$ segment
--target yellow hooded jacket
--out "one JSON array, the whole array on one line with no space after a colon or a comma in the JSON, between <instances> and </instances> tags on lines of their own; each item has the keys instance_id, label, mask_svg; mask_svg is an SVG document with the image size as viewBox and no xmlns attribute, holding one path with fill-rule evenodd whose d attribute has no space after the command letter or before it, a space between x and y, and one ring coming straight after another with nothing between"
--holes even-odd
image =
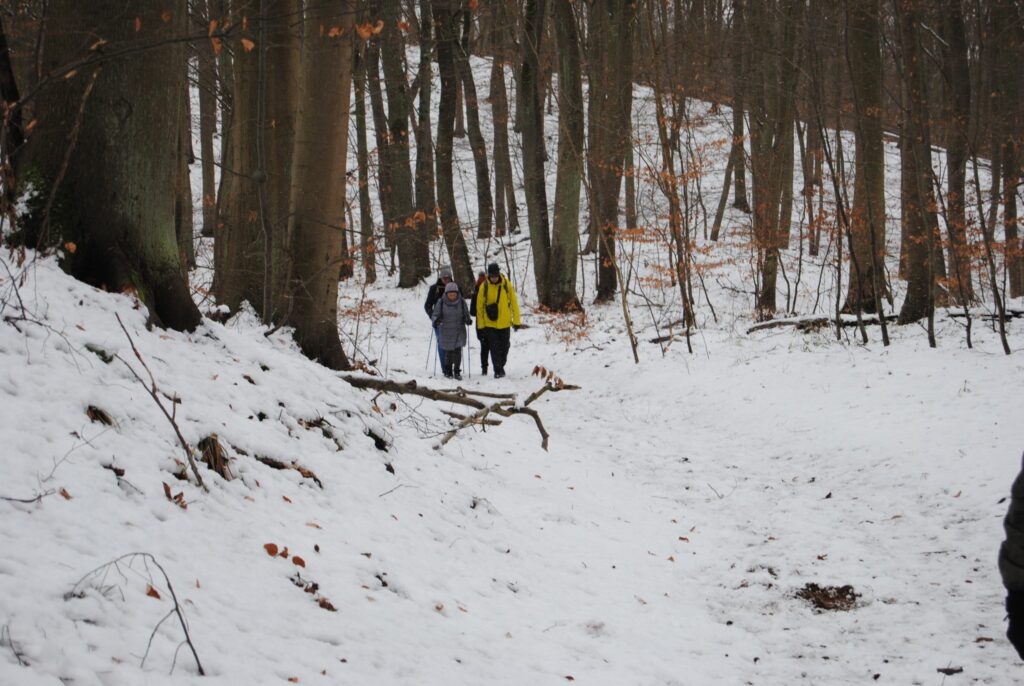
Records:
<instances>
[{"instance_id":1,"label":"yellow hooded jacket","mask_svg":"<svg viewBox=\"0 0 1024 686\"><path fill-rule=\"evenodd\" d=\"M499 284L493 284L485 278L478 291L476 301L476 321L478 329L488 328L503 329L520 325L520 313L516 293L506 276L502 274ZM498 317L493 320L487 317L486 310L486 304L498 303Z\"/></svg>"}]
</instances>

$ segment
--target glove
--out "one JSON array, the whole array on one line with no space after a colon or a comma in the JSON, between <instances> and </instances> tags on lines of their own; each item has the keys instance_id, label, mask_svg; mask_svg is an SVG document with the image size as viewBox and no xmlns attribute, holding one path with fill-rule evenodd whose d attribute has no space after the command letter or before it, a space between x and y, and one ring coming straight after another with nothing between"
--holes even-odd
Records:
<instances>
[{"instance_id":1,"label":"glove","mask_svg":"<svg viewBox=\"0 0 1024 686\"><path fill-rule=\"evenodd\" d=\"M519 331L522 325L516 324L513 325L513 330L515 331Z\"/></svg>"},{"instance_id":2,"label":"glove","mask_svg":"<svg viewBox=\"0 0 1024 686\"><path fill-rule=\"evenodd\" d=\"M1006 635L1009 640L1016 650L1021 659L1024 660L1024 591L1009 591L1006 598L1006 608L1009 619L1009 624Z\"/></svg>"}]
</instances>

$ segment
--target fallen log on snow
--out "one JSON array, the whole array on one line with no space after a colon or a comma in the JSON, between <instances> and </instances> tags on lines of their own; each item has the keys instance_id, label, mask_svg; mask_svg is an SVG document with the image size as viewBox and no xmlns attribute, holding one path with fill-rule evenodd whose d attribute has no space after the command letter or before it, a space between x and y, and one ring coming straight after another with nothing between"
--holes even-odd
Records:
<instances>
[{"instance_id":1,"label":"fallen log on snow","mask_svg":"<svg viewBox=\"0 0 1024 686\"><path fill-rule=\"evenodd\" d=\"M797 317L771 320L757 324L747 329L746 333L749 334L757 331L792 326L801 332L813 331L823 327L835 324L835 316ZM860 325L855 315L842 315L839 321L840 325L846 327L854 327ZM877 315L862 315L861 320L864 325L878 325L882 322ZM897 320L897 315L888 315L884 318L887 323Z\"/></svg>"}]
</instances>

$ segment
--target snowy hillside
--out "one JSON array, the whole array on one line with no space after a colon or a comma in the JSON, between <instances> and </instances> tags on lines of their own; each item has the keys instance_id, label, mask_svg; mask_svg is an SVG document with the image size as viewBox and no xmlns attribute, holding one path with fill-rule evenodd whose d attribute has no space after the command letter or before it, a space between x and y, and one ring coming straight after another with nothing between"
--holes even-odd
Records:
<instances>
[{"instance_id":1,"label":"snowy hillside","mask_svg":"<svg viewBox=\"0 0 1024 686\"><path fill-rule=\"evenodd\" d=\"M519 287L526 328L514 334L507 379L480 378L474 361L464 388L525 399L544 384L532 371L540 365L580 389L546 393L533 404L551 438L546 452L533 418L521 414L444 439L466 406L360 389L300 356L286 329L270 334L247 312L222 324L208 320L192 335L145 329L145 313L131 296L100 292L62 274L53 258L30 257L22 267L4 250L0 302L0 685L298 684L1015 684L1023 672L1004 633L1003 593L995 563L1009 488L1024 446L1020 407L1024 376L1021 353L1005 356L988 322L976 321L970 350L959 322L942 312L934 350L919 325L892 329L893 345L858 344L851 327L839 343L829 326L804 333L791 327L749 333L751 298L740 287L749 273L749 220L729 209L724 244L702 255L707 292L701 295L691 355L679 336L679 290L657 283L658 242L621 245L640 362L634 364L620 303L592 307L592 264L580 266L586 316L558 318L535 310L528 242L522 234L470 244L476 268L495 258ZM346 353L390 379L454 391L435 368L421 290L401 291L383 273L380 283L364 290L359 278L343 285L339 306ZM828 252L812 261L795 245L782 256L791 276L804 264L803 285L791 293L794 312L830 313L835 290ZM706 204L717 201L727 111L699 120L695 104L694 144L707 146ZM227 460L227 480L199 462L208 492L196 485L175 429L191 448L215 434ZM458 141L460 217L472 227L473 179L468 143ZM815 607L811 585L845 587L838 610ZM644 186L641 203L652 226L658 224L658 193ZM637 117L648 120L654 107L638 88ZM1019 319L1009 324L1013 349L1024 348ZM478 90L486 92L487 63L477 62ZM888 175L894 206L899 173Z\"/></svg>"}]
</instances>

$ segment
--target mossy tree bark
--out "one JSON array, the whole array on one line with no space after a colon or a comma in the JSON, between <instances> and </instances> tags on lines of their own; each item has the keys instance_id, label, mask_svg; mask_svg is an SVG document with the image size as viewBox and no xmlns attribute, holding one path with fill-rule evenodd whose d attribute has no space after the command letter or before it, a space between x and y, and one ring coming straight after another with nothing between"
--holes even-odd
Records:
<instances>
[{"instance_id":1,"label":"mossy tree bark","mask_svg":"<svg viewBox=\"0 0 1024 686\"><path fill-rule=\"evenodd\" d=\"M15 170L21 186L30 185L38 192L25 224L26 234L50 245L76 244L74 252L68 250L62 264L73 275L92 284L118 291L133 289L147 307L155 325L191 331L201 320L180 263L175 232L175 199L178 176L178 105L184 94L180 78L185 57L184 43L171 40L187 32L187 15L184 0L138 0L129 19L120 0L51 0L45 31L44 73L83 59L83 65L73 76L48 83L37 93L36 124ZM90 47L103 38L106 55L138 47L130 57L107 59L100 65ZM170 9L171 21L162 17Z\"/></svg>"}]
</instances>

